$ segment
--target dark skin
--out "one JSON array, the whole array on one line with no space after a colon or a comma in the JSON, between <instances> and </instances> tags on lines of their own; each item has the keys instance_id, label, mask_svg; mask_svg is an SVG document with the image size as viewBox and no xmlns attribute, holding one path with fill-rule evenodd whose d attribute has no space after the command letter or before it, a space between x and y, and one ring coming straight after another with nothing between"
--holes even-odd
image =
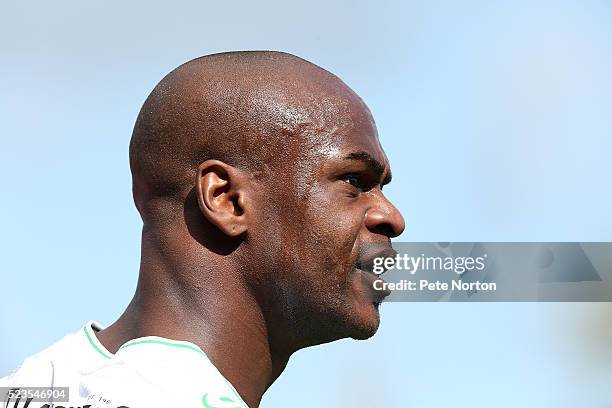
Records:
<instances>
[{"instance_id":1,"label":"dark skin","mask_svg":"<svg viewBox=\"0 0 612 408\"><path fill-rule=\"evenodd\" d=\"M382 194L382 187L391 180L390 168L370 113L363 101L341 80L317 66L289 54L270 52L240 52L207 56L182 65L162 80L146 100L137 120L129 150L135 202L143 220L141 265L136 293L123 315L111 326L97 334L103 345L113 353L125 342L142 336L157 336L192 342L199 346L251 407L258 407L263 394L282 372L292 354L302 348L345 338L365 339L375 334L379 324L378 306L386 294L371 290L372 275L364 269L368 259L389 247L390 238L401 234L405 226L401 214Z\"/></svg>"}]
</instances>

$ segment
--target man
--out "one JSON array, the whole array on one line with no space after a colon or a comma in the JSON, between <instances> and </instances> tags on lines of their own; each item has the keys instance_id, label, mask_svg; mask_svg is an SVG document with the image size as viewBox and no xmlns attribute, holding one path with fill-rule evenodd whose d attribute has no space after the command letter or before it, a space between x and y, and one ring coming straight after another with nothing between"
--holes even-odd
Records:
<instances>
[{"instance_id":1,"label":"man","mask_svg":"<svg viewBox=\"0 0 612 408\"><path fill-rule=\"evenodd\" d=\"M388 293L373 290L372 283L377 277L369 271L373 257L389 250L390 238L399 235L405 226L401 214L382 194L382 186L391 180L391 172L370 113L363 101L336 76L298 57L278 52L234 52L206 56L190 61L168 74L148 96L137 119L129 148L135 203L143 221L141 266L136 294L122 316L107 329L94 322L26 361L17 372L0 384L14 386L70 386L70 401L93 407L144 406L257 407L265 391L282 372L292 354L299 349L347 337L366 340L376 332L379 324L378 305Z\"/></svg>"}]
</instances>

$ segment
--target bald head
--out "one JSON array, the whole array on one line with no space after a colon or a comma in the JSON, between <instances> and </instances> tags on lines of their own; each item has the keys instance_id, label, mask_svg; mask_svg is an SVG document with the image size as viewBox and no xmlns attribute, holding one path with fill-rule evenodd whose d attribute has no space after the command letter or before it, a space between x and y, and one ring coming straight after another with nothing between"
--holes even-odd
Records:
<instances>
[{"instance_id":1,"label":"bald head","mask_svg":"<svg viewBox=\"0 0 612 408\"><path fill-rule=\"evenodd\" d=\"M356 94L334 75L307 61L287 53L260 51L215 54L195 59L180 66L163 78L146 100L136 122L130 146L130 164L133 176L134 196L138 209L144 217L152 204L160 201L181 204L193 185L198 164L210 159L216 159L240 169L260 174L286 167L288 161L299 161L304 145L325 143L330 134L350 124L355 115L362 115L367 109Z\"/></svg>"},{"instance_id":2,"label":"bald head","mask_svg":"<svg viewBox=\"0 0 612 408\"><path fill-rule=\"evenodd\" d=\"M295 56L277 52L232 52L201 57L180 66L163 78L145 101L137 120L129 148L135 201L144 221L139 291L141 300L150 297L157 310L174 310L176 302L186 304L173 323L178 326L188 315L208 328L215 324L225 332L235 331L234 320L249 328L248 333L264 333L272 349L286 357L296 349L345 337L368 338L378 328L378 306L382 295L368 284L372 276L361 270L363 247L386 244L403 229L403 218L382 192L382 186L390 181L390 167L368 107L348 86L330 72ZM162 305L166 296L172 304Z\"/></svg>"}]
</instances>

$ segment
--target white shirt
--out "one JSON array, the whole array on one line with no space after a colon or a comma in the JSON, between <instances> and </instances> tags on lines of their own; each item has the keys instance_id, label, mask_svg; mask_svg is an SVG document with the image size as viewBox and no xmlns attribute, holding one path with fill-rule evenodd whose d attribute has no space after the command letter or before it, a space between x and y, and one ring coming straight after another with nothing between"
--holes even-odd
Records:
<instances>
[{"instance_id":1,"label":"white shirt","mask_svg":"<svg viewBox=\"0 0 612 408\"><path fill-rule=\"evenodd\" d=\"M28 358L10 375L0 379L0 387L69 387L69 402L32 402L27 406L25 400L14 406L14 399L7 406L11 408L50 408L54 407L109 408L158 408L248 408L235 389L221 374L199 347L192 343L151 336L131 340L122 345L115 354L110 353L99 341L93 332L104 328L96 322L91 320L80 330L67 336L44 350ZM1 401L0 406L4 407L7 402Z\"/></svg>"}]
</instances>

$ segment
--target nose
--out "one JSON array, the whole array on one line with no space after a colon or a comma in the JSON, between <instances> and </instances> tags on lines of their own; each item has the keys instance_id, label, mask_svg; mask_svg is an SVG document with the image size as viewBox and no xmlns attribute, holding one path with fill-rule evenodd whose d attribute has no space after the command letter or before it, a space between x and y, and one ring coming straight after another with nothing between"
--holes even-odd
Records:
<instances>
[{"instance_id":1,"label":"nose","mask_svg":"<svg viewBox=\"0 0 612 408\"><path fill-rule=\"evenodd\" d=\"M405 222L403 217L397 208L383 196L381 196L382 200L380 204L369 209L365 215L365 225L371 232L384 235L390 238L399 236L405 230Z\"/></svg>"}]
</instances>

